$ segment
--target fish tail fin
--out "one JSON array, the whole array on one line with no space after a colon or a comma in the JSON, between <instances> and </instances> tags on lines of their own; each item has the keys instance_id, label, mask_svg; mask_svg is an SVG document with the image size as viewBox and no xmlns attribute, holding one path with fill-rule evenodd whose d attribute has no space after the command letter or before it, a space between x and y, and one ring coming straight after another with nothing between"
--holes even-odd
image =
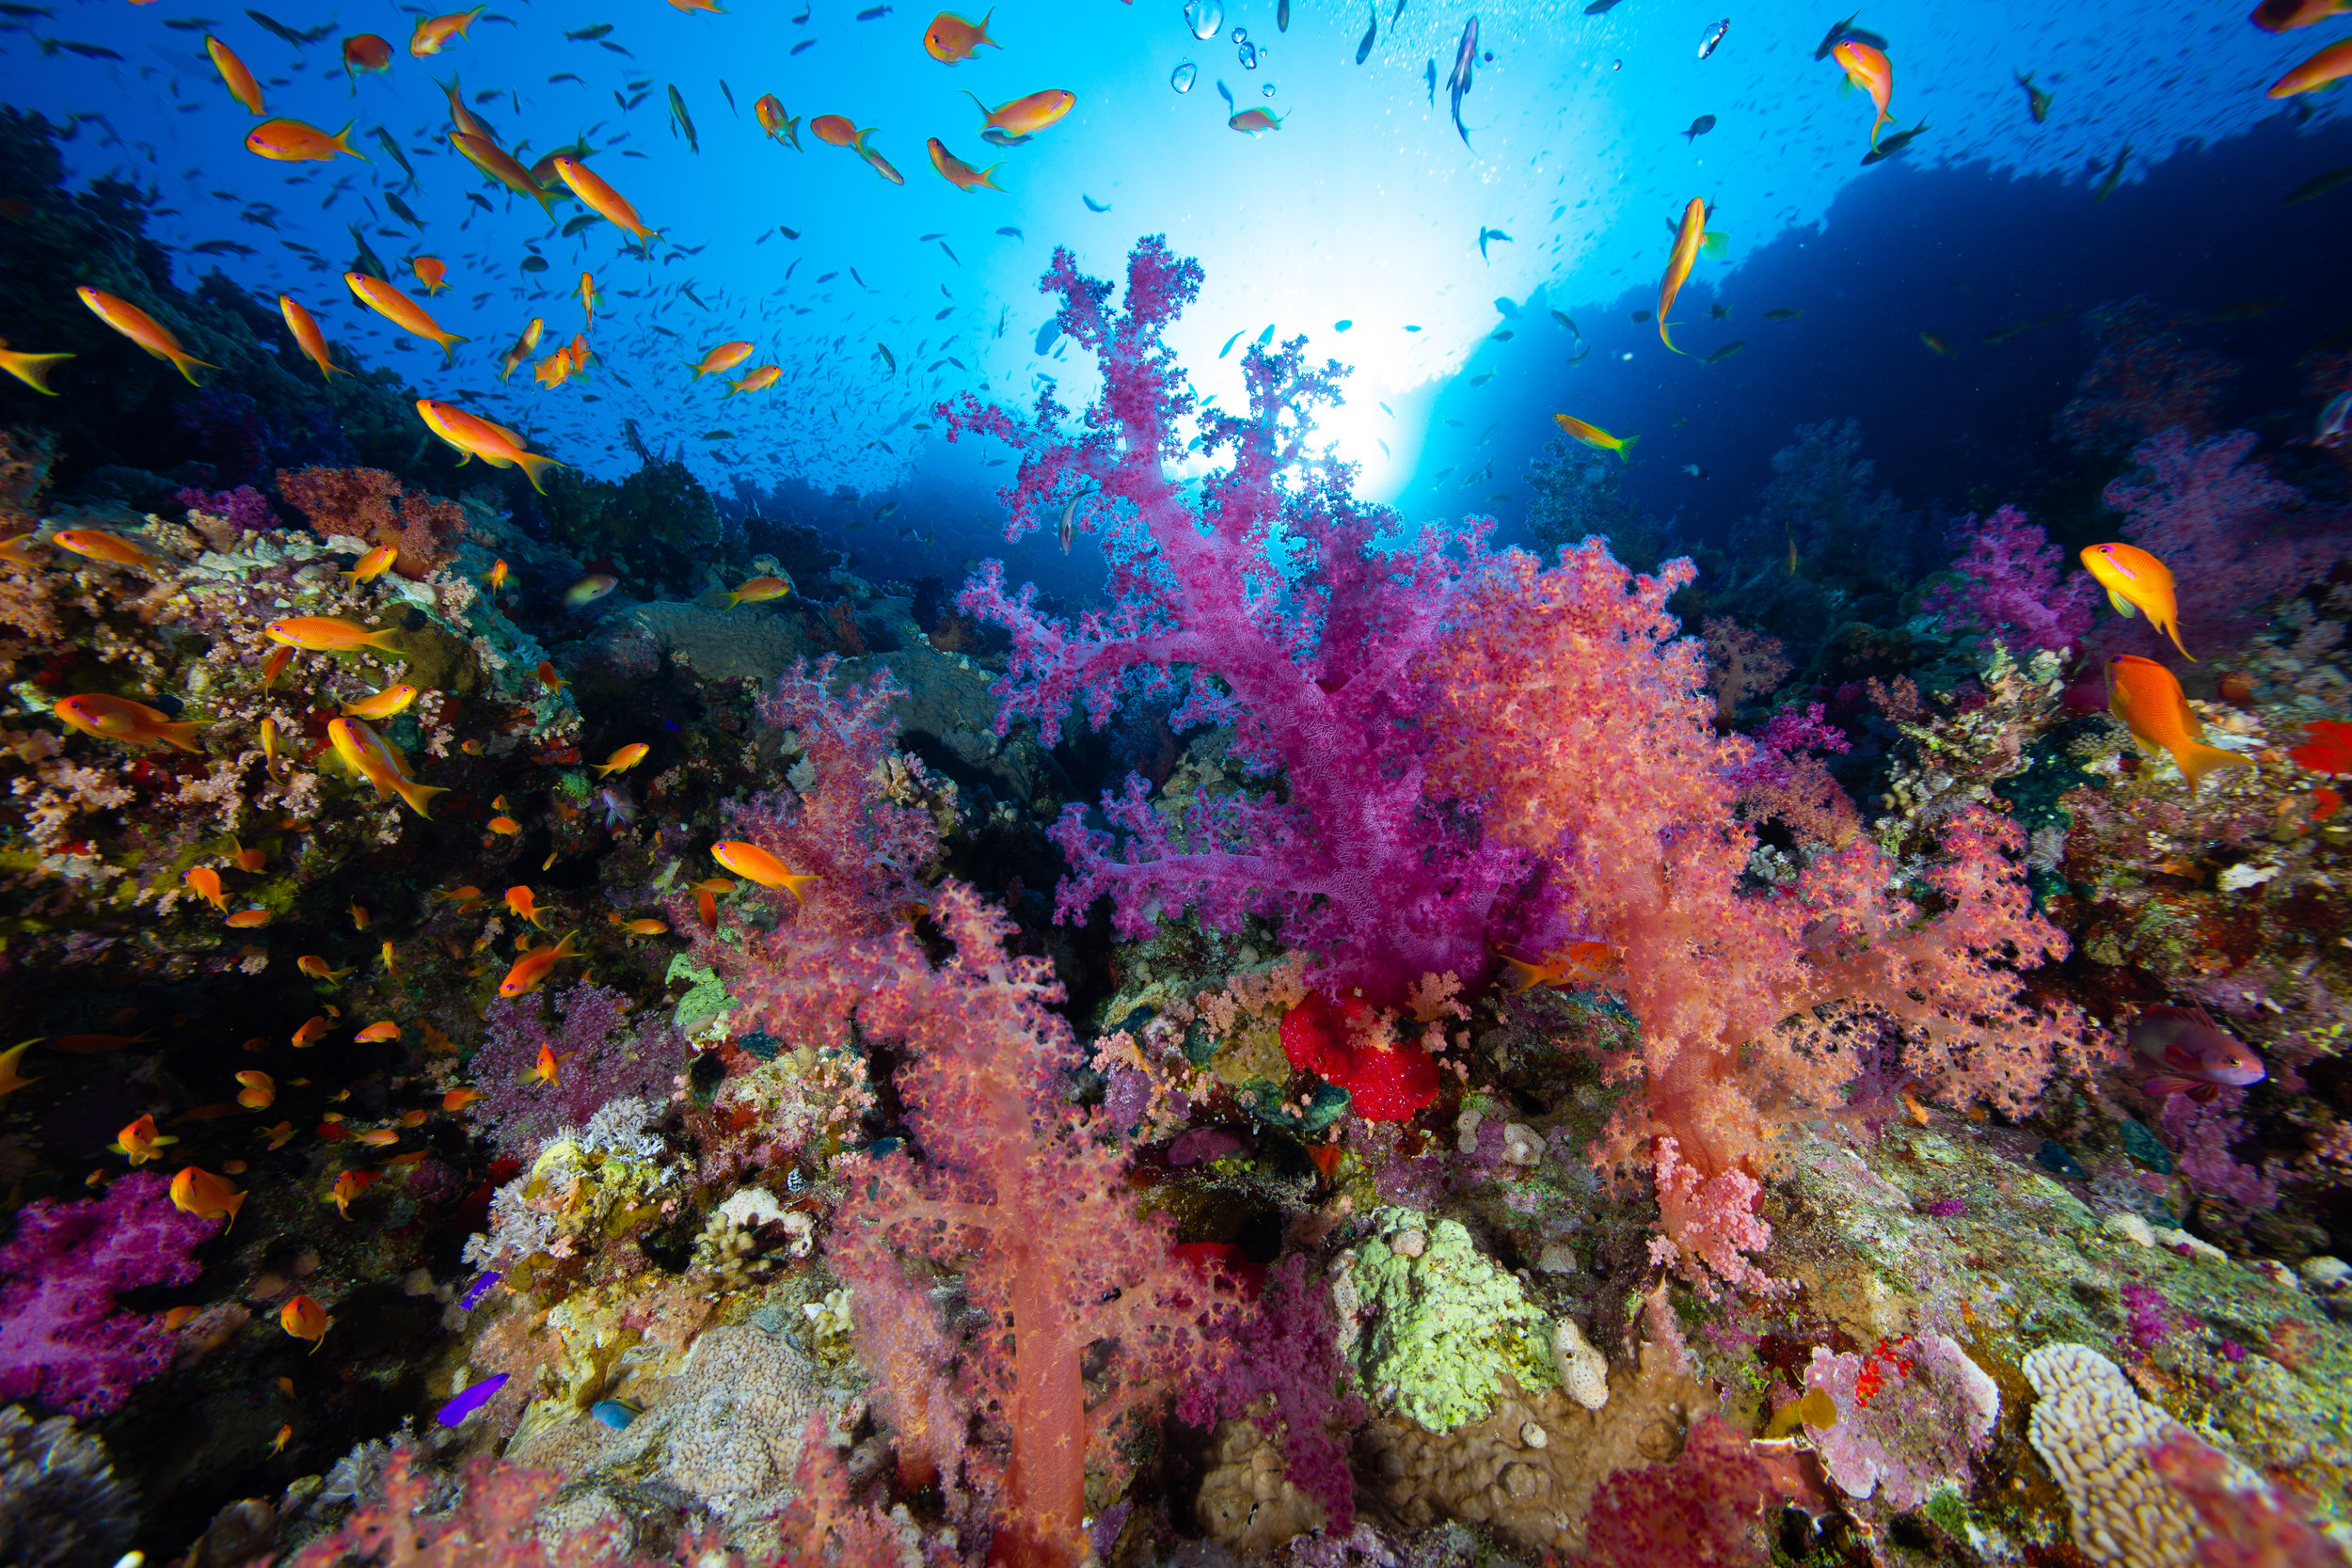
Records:
<instances>
[{"instance_id":1,"label":"fish tail fin","mask_svg":"<svg viewBox=\"0 0 2352 1568\"><path fill-rule=\"evenodd\" d=\"M1533 988L1541 982L1543 971L1535 965L1507 955L1502 955L1502 959L1517 982L1505 994L1515 996Z\"/></svg>"},{"instance_id":2,"label":"fish tail fin","mask_svg":"<svg viewBox=\"0 0 2352 1568\"><path fill-rule=\"evenodd\" d=\"M974 48L983 42L1001 49L1001 45L988 36L987 30L993 14L993 6L984 15L977 29L977 36ZM2345 5L2352 5L2352 0L2343 0Z\"/></svg>"},{"instance_id":3,"label":"fish tail fin","mask_svg":"<svg viewBox=\"0 0 2352 1568\"><path fill-rule=\"evenodd\" d=\"M351 134L356 122L356 119L350 121L331 138L331 145L340 150L362 161L370 161L365 154L351 144Z\"/></svg>"},{"instance_id":4,"label":"fish tail fin","mask_svg":"<svg viewBox=\"0 0 2352 1568\"><path fill-rule=\"evenodd\" d=\"M442 333L436 336L435 340L445 351L445 368L453 364L453 345L457 342L471 341L463 335Z\"/></svg>"},{"instance_id":5,"label":"fish tail fin","mask_svg":"<svg viewBox=\"0 0 2352 1568\"><path fill-rule=\"evenodd\" d=\"M2253 768L2253 764L2249 759L2236 753L2189 740L2174 751L2174 759L2190 784L2193 794L2201 788L2203 778L2216 769L2227 768Z\"/></svg>"},{"instance_id":6,"label":"fish tail fin","mask_svg":"<svg viewBox=\"0 0 2352 1568\"><path fill-rule=\"evenodd\" d=\"M993 113L978 96L967 88L962 90L965 96L969 97L981 111L983 116L983 128L993 123ZM857 136L862 149L862 138L866 133L860 132Z\"/></svg>"},{"instance_id":7,"label":"fish tail fin","mask_svg":"<svg viewBox=\"0 0 2352 1568\"><path fill-rule=\"evenodd\" d=\"M1659 329L1661 341L1670 352L1688 356L1687 351L1681 350L1671 342L1668 324L1661 313L1659 319Z\"/></svg>"},{"instance_id":8,"label":"fish tail fin","mask_svg":"<svg viewBox=\"0 0 2352 1568\"><path fill-rule=\"evenodd\" d=\"M515 459L516 466L522 468L534 492L545 494L538 476L540 469L547 467L564 467L568 466L542 454L517 451Z\"/></svg>"},{"instance_id":9,"label":"fish tail fin","mask_svg":"<svg viewBox=\"0 0 2352 1568\"><path fill-rule=\"evenodd\" d=\"M392 629L389 628L372 634L363 640L365 644L379 651L405 657L407 653L396 641L397 635Z\"/></svg>"},{"instance_id":10,"label":"fish tail fin","mask_svg":"<svg viewBox=\"0 0 2352 1568\"><path fill-rule=\"evenodd\" d=\"M413 780L396 775L391 787L405 804L421 817L430 819L431 815L428 807L433 798L449 791L444 787L424 785Z\"/></svg>"},{"instance_id":11,"label":"fish tail fin","mask_svg":"<svg viewBox=\"0 0 2352 1568\"><path fill-rule=\"evenodd\" d=\"M2192 662L2198 662L2194 656L2189 656L2180 639L2176 622L2169 621L2164 624L2163 628L2169 636L2184 657Z\"/></svg>"},{"instance_id":12,"label":"fish tail fin","mask_svg":"<svg viewBox=\"0 0 2352 1568\"><path fill-rule=\"evenodd\" d=\"M56 396L56 391L47 384L47 376L56 366L74 356L72 354L24 355L19 362L17 372L20 378L44 395Z\"/></svg>"},{"instance_id":13,"label":"fish tail fin","mask_svg":"<svg viewBox=\"0 0 2352 1568\"><path fill-rule=\"evenodd\" d=\"M201 725L192 721L154 725L152 733L167 744L183 752L200 754L201 748L195 743L195 737Z\"/></svg>"},{"instance_id":14,"label":"fish tail fin","mask_svg":"<svg viewBox=\"0 0 2352 1568\"><path fill-rule=\"evenodd\" d=\"M1641 437L1637 436L1627 436L1619 438L1614 450L1623 464L1630 464L1630 456L1628 448Z\"/></svg>"},{"instance_id":15,"label":"fish tail fin","mask_svg":"<svg viewBox=\"0 0 2352 1568\"><path fill-rule=\"evenodd\" d=\"M199 359L183 349L163 354L192 386L200 386L193 372L193 368L218 369L215 365Z\"/></svg>"},{"instance_id":16,"label":"fish tail fin","mask_svg":"<svg viewBox=\"0 0 2352 1568\"><path fill-rule=\"evenodd\" d=\"M993 178L994 171L1004 166L1001 162L993 164L979 172L978 182L993 190L1003 191L1005 188L995 183Z\"/></svg>"},{"instance_id":17,"label":"fish tail fin","mask_svg":"<svg viewBox=\"0 0 2352 1568\"><path fill-rule=\"evenodd\" d=\"M246 1195L241 1192L230 1196L224 1203L228 1217L224 1231L232 1227Z\"/></svg>"}]
</instances>

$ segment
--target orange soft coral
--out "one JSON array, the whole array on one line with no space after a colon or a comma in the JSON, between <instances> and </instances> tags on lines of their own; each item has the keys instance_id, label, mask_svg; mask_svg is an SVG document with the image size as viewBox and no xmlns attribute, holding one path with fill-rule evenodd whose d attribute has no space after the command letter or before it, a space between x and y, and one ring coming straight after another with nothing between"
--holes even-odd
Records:
<instances>
[{"instance_id":1,"label":"orange soft coral","mask_svg":"<svg viewBox=\"0 0 2352 1568\"><path fill-rule=\"evenodd\" d=\"M394 476L380 469L311 467L296 472L279 471L277 478L278 491L322 538L340 536L361 538L372 545L396 545L399 551L393 569L410 579L421 579L449 553L467 524L463 510L454 502L423 494L404 492Z\"/></svg>"}]
</instances>

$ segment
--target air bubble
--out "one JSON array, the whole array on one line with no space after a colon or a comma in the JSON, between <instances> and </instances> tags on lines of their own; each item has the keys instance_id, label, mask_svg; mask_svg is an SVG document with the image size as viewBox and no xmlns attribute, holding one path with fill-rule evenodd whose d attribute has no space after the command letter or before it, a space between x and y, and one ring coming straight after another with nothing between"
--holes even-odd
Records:
<instances>
[{"instance_id":1,"label":"air bubble","mask_svg":"<svg viewBox=\"0 0 2352 1568\"><path fill-rule=\"evenodd\" d=\"M1193 0L1186 7L1184 13L1186 24L1196 39L1206 41L1215 39L1222 29L1224 15L1222 0Z\"/></svg>"},{"instance_id":2,"label":"air bubble","mask_svg":"<svg viewBox=\"0 0 2352 1568\"><path fill-rule=\"evenodd\" d=\"M1193 62L1185 62L1176 67L1169 79L1170 87L1179 95L1188 93L1197 81L1198 68Z\"/></svg>"}]
</instances>

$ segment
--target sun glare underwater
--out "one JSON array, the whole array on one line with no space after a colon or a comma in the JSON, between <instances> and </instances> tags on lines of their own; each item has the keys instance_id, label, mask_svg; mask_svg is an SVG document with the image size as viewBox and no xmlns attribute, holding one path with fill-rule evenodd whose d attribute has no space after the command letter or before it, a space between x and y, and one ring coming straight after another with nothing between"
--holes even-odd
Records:
<instances>
[{"instance_id":1,"label":"sun glare underwater","mask_svg":"<svg viewBox=\"0 0 2352 1568\"><path fill-rule=\"evenodd\" d=\"M2191 1568L2352 1563L2352 2L1698 8L1660 0L1005 0L981 14L834 0L241 8L164 0L0 0L0 1568L778 1563L797 1568Z\"/></svg>"}]
</instances>

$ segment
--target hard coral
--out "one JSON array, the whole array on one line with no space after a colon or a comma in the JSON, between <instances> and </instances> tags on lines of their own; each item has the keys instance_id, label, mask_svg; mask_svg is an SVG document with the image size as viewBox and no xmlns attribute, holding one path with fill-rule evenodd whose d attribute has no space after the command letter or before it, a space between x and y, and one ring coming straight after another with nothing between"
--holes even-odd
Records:
<instances>
[{"instance_id":1,"label":"hard coral","mask_svg":"<svg viewBox=\"0 0 2352 1568\"><path fill-rule=\"evenodd\" d=\"M0 1400L32 1398L79 1416L103 1415L121 1406L135 1385L167 1369L176 1342L151 1315L117 1310L116 1294L151 1286L187 1284L203 1271L191 1251L215 1232L213 1222L181 1212L168 1200L167 1179L153 1172L135 1172L116 1182L102 1198L71 1202L39 1199L20 1212L14 1238L0 1249Z\"/></svg>"},{"instance_id":2,"label":"hard coral","mask_svg":"<svg viewBox=\"0 0 2352 1568\"><path fill-rule=\"evenodd\" d=\"M101 1440L77 1431L70 1418L59 1416L36 1423L16 1406L0 1407L0 1560L18 1568L72 1568L112 1561L131 1544L136 1526L135 1499L130 1488L114 1476L106 1450Z\"/></svg>"}]
</instances>

